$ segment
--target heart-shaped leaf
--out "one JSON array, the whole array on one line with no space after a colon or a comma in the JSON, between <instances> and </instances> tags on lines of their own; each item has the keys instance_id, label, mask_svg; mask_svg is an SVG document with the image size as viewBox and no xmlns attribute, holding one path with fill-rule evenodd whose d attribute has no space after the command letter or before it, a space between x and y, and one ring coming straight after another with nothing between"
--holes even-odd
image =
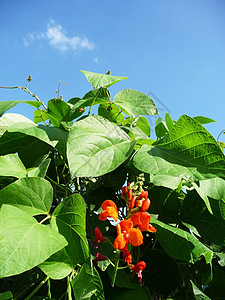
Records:
<instances>
[{"instance_id":1,"label":"heart-shaped leaf","mask_svg":"<svg viewBox=\"0 0 225 300\"><path fill-rule=\"evenodd\" d=\"M19 274L28 270L36 266L44 261L54 253L58 251L67 245L67 243L64 237L52 229L48 226L40 224L32 217L23 211L13 206L7 205L3 205L0 212L0 278Z\"/></svg>"},{"instance_id":2,"label":"heart-shaped leaf","mask_svg":"<svg viewBox=\"0 0 225 300\"><path fill-rule=\"evenodd\" d=\"M77 176L81 177L88 176L100 176L114 170L126 160L130 155L133 149L135 142L131 142L129 136L120 128L104 118L100 116L90 116L75 123L70 132L68 137L67 154L71 175L73 177Z\"/></svg>"}]
</instances>

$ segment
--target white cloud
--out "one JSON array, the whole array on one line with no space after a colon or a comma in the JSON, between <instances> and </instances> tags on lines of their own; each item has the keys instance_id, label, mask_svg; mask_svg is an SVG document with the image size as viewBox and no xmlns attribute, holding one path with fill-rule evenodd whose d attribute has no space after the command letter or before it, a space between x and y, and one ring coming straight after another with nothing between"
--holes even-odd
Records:
<instances>
[{"instance_id":1,"label":"white cloud","mask_svg":"<svg viewBox=\"0 0 225 300\"><path fill-rule=\"evenodd\" d=\"M46 31L37 33L38 32L28 33L24 38L24 44L25 46L29 46L29 45L37 40L44 39L48 41L50 45L60 50L61 51L66 51L70 49L74 50L75 51L81 49L86 49L91 50L94 48L94 44L89 41L86 37L75 36L69 37L66 32L60 24L55 24L54 20L51 20L47 27Z\"/></svg>"},{"instance_id":2,"label":"white cloud","mask_svg":"<svg viewBox=\"0 0 225 300\"><path fill-rule=\"evenodd\" d=\"M95 57L94 60L94 62L98 63L99 62L98 57Z\"/></svg>"}]
</instances>

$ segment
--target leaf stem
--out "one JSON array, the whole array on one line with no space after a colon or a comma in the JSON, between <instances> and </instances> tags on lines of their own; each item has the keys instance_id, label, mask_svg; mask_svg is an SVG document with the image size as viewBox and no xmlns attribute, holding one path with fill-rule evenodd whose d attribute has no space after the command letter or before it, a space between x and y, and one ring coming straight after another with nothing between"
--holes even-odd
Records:
<instances>
[{"instance_id":1,"label":"leaf stem","mask_svg":"<svg viewBox=\"0 0 225 300\"><path fill-rule=\"evenodd\" d=\"M65 191L66 189L67 191L67 188L62 186L56 182L48 176L46 174L46 178L54 184Z\"/></svg>"},{"instance_id":2,"label":"leaf stem","mask_svg":"<svg viewBox=\"0 0 225 300\"><path fill-rule=\"evenodd\" d=\"M91 111L96 99L97 99L98 95L99 95L100 91L102 88L101 86L98 90L97 94L96 95L93 100L88 112L88 117L90 115Z\"/></svg>"},{"instance_id":3,"label":"leaf stem","mask_svg":"<svg viewBox=\"0 0 225 300\"><path fill-rule=\"evenodd\" d=\"M112 281L111 284L113 288L115 283L115 282L118 268L120 255L120 250L118 249L116 249L116 255L115 264L112 277Z\"/></svg>"},{"instance_id":4,"label":"leaf stem","mask_svg":"<svg viewBox=\"0 0 225 300\"><path fill-rule=\"evenodd\" d=\"M41 224L42 224L47 220L51 218L51 215L49 215L47 216L38 223Z\"/></svg>"},{"instance_id":5,"label":"leaf stem","mask_svg":"<svg viewBox=\"0 0 225 300\"><path fill-rule=\"evenodd\" d=\"M28 297L25 298L25 300L28 300L32 298L35 294L46 282L49 278L49 276L48 276L44 278L41 282L28 296Z\"/></svg>"}]
</instances>

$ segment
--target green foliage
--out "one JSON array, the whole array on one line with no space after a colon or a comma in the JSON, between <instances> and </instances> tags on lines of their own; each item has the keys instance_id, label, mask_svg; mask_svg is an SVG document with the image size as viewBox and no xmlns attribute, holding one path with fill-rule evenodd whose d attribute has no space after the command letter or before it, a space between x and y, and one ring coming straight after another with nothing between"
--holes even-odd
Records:
<instances>
[{"instance_id":1,"label":"green foliage","mask_svg":"<svg viewBox=\"0 0 225 300\"><path fill-rule=\"evenodd\" d=\"M150 97L138 91L130 89L120 90L112 100L108 87L126 78L125 77L81 71L94 88L83 96L75 97L65 101L57 98L50 99L46 105L26 88L19 87L33 96L37 101L12 100L0 102L0 299L67 299L71 300L92 299L132 299L176 299L180 300L197 299L223 299L221 288L225 282L225 159L221 142L216 141L203 125L216 121L202 116L192 117L184 115L175 121L167 112L164 118L158 117L152 129L146 116L159 114L156 105ZM132 256L132 265L143 261L147 264L142 273L127 265L120 250L115 251L113 244L117 235L116 224L111 218L104 222L98 216L102 211L101 204L106 200L113 200L118 207L120 222L130 212L126 198L121 192L123 185L128 186L137 196L144 190L148 192L151 204L147 211L151 216L150 224L156 228L156 232L143 231L143 243L139 246L133 246L129 243L128 249ZM34 122L19 114L7 113L11 108L20 103L34 106ZM94 234L95 226L101 229L103 241L98 240ZM136 202L135 212L140 210ZM150 138L151 133L157 137ZM134 231L138 231L137 224Z\"/></svg>"}]
</instances>

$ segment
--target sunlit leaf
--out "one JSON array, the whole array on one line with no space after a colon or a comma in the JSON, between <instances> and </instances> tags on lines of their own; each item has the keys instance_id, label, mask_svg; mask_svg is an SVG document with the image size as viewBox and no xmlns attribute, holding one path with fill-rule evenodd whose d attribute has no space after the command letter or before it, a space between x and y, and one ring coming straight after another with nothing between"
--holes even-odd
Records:
<instances>
[{"instance_id":1,"label":"sunlit leaf","mask_svg":"<svg viewBox=\"0 0 225 300\"><path fill-rule=\"evenodd\" d=\"M168 175L183 178L187 180L202 180L208 178L212 178L216 176L225 178L225 157L216 141L202 125L188 116L182 116L176 123L171 131L163 138L150 146L145 145L140 148L134 156L133 161L135 167L143 172L156 175Z\"/></svg>"},{"instance_id":2,"label":"sunlit leaf","mask_svg":"<svg viewBox=\"0 0 225 300\"><path fill-rule=\"evenodd\" d=\"M31 215L43 214L47 214L49 212L51 205L53 196L53 192L51 184L47 180L37 177L32 178L22 178L0 190L0 205L7 204L15 206L26 212Z\"/></svg>"},{"instance_id":3,"label":"sunlit leaf","mask_svg":"<svg viewBox=\"0 0 225 300\"><path fill-rule=\"evenodd\" d=\"M10 176L18 178L26 177L27 175L27 171L25 167L19 157L15 154L7 154L9 155L0 156L0 176Z\"/></svg>"},{"instance_id":4,"label":"sunlit leaf","mask_svg":"<svg viewBox=\"0 0 225 300\"><path fill-rule=\"evenodd\" d=\"M7 101L1 101L0 104L0 116L18 104L23 103L24 103L28 104L37 108L41 106L41 102L35 101L31 101L15 100L11 100Z\"/></svg>"},{"instance_id":5,"label":"sunlit leaf","mask_svg":"<svg viewBox=\"0 0 225 300\"><path fill-rule=\"evenodd\" d=\"M158 114L158 111L154 102L149 96L145 94L135 90L130 89L126 89L121 91L115 96L114 101L122 110L124 109L130 116L147 115L153 115Z\"/></svg>"},{"instance_id":6,"label":"sunlit leaf","mask_svg":"<svg viewBox=\"0 0 225 300\"><path fill-rule=\"evenodd\" d=\"M129 137L122 129L100 116L90 116L75 123L70 132L68 139L67 154L70 170L72 177L79 176L79 177L88 176L99 176L112 171L120 165L128 158L132 151L135 143L130 141Z\"/></svg>"},{"instance_id":7,"label":"sunlit leaf","mask_svg":"<svg viewBox=\"0 0 225 300\"><path fill-rule=\"evenodd\" d=\"M127 79L127 77L117 76L106 75L106 74L95 73L87 71L81 70L81 72L85 75L87 79L94 88L96 89L102 86L106 88L122 80Z\"/></svg>"},{"instance_id":8,"label":"sunlit leaf","mask_svg":"<svg viewBox=\"0 0 225 300\"><path fill-rule=\"evenodd\" d=\"M67 243L64 237L56 232L48 226L40 224L32 217L16 207L9 205L3 205L0 212L0 278L19 274L36 266L44 261L54 253L67 245Z\"/></svg>"}]
</instances>

